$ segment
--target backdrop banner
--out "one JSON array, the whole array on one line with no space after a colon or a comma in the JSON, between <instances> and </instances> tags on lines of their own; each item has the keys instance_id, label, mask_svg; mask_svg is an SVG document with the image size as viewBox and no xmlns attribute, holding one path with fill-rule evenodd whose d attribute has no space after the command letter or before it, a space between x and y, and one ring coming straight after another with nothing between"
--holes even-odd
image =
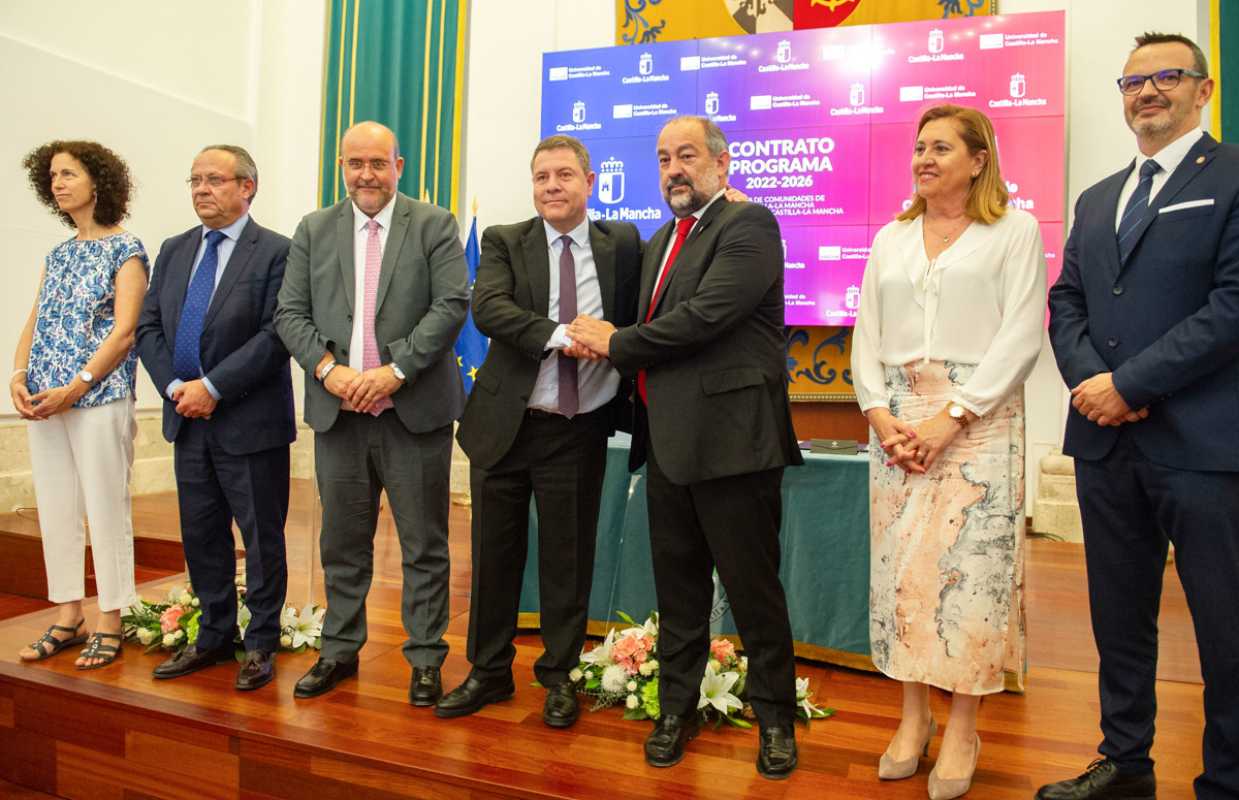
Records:
<instances>
[{"instance_id":1,"label":"backdrop banner","mask_svg":"<svg viewBox=\"0 0 1239 800\"><path fill-rule=\"evenodd\" d=\"M998 0L616 0L616 44L646 44L650 42L787 31L801 29L973 16L997 13Z\"/></svg>"}]
</instances>

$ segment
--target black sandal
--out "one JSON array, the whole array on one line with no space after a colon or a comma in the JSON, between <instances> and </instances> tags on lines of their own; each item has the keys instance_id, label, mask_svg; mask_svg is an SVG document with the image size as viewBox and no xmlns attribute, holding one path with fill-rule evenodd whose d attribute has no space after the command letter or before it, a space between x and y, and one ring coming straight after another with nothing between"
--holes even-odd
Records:
<instances>
[{"instance_id":1,"label":"black sandal","mask_svg":"<svg viewBox=\"0 0 1239 800\"><path fill-rule=\"evenodd\" d=\"M121 653L119 646L108 645L103 643L103 639L115 639L119 644L122 640L121 634L116 634L96 632L89 637L89 645L81 651L80 657L86 659L101 659L98 663L78 665L76 669L83 670L97 669L110 665Z\"/></svg>"},{"instance_id":2,"label":"black sandal","mask_svg":"<svg viewBox=\"0 0 1239 800\"><path fill-rule=\"evenodd\" d=\"M47 659L67 648L85 643L88 637L85 633L78 634L86 621L84 619L72 628L53 624L43 634L40 639L30 644L29 648L39 654L33 658L21 658L22 661L33 662ZM65 639L61 639L54 635L54 631L77 634Z\"/></svg>"}]
</instances>

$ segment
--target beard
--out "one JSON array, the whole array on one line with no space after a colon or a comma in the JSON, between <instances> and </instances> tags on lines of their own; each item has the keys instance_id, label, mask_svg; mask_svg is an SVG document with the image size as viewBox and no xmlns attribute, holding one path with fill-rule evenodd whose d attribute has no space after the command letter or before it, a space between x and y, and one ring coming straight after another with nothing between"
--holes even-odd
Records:
<instances>
[{"instance_id":1,"label":"beard","mask_svg":"<svg viewBox=\"0 0 1239 800\"><path fill-rule=\"evenodd\" d=\"M1181 109L1177 109L1174 103L1156 101L1142 103L1134 108L1128 116L1127 121L1129 128L1139 136L1158 137L1171 133L1179 127L1185 115ZM1141 110L1151 106L1166 109L1166 115L1160 118L1150 119L1141 119L1137 116Z\"/></svg>"},{"instance_id":2,"label":"beard","mask_svg":"<svg viewBox=\"0 0 1239 800\"><path fill-rule=\"evenodd\" d=\"M719 180L708 177L700 179L696 185L692 180L686 176L669 178L663 186L663 196L669 207L677 217L685 217L694 213L705 206L721 186ZM690 191L684 194L672 195L670 190L680 186L687 187Z\"/></svg>"}]
</instances>

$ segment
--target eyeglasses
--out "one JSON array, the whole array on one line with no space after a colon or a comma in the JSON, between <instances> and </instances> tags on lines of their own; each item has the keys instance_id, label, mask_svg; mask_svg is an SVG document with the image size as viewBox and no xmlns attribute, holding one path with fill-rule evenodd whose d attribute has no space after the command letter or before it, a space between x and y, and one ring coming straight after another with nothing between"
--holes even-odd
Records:
<instances>
[{"instance_id":1,"label":"eyeglasses","mask_svg":"<svg viewBox=\"0 0 1239 800\"><path fill-rule=\"evenodd\" d=\"M391 165L390 161L383 159L372 159L368 161L358 159L350 159L344 162L349 171L360 172L368 165L373 173L378 173L386 171Z\"/></svg>"},{"instance_id":2,"label":"eyeglasses","mask_svg":"<svg viewBox=\"0 0 1239 800\"><path fill-rule=\"evenodd\" d=\"M1148 80L1152 80L1154 87L1160 91L1169 91L1178 86L1183 76L1201 79L1208 78L1206 74L1191 69L1179 68L1162 70L1150 75L1133 74L1120 77L1116 82L1122 94L1132 95L1140 93Z\"/></svg>"},{"instance_id":3,"label":"eyeglasses","mask_svg":"<svg viewBox=\"0 0 1239 800\"><path fill-rule=\"evenodd\" d=\"M195 189L199 188L205 182L210 188L215 189L219 188L229 182L243 180L240 176L236 176L228 178L217 175L213 175L204 177L195 175L186 179L186 183L190 188Z\"/></svg>"}]
</instances>

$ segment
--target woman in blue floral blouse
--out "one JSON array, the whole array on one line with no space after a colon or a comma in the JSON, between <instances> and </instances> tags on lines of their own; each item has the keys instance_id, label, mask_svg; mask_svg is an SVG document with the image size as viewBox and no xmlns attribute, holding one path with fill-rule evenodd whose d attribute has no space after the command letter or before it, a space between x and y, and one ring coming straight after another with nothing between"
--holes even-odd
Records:
<instances>
[{"instance_id":1,"label":"woman in blue floral blouse","mask_svg":"<svg viewBox=\"0 0 1239 800\"><path fill-rule=\"evenodd\" d=\"M50 600L58 604L58 620L39 640L20 652L22 660L42 660L70 647L86 643L76 663L81 670L107 666L120 654L120 612L136 601L129 482L135 432L134 397L136 354L131 350L147 280L148 258L140 241L118 225L126 215L132 187L127 166L116 154L95 142L55 140L30 152L22 162L39 200L77 233L51 250L45 262L36 301L18 342L10 384L13 405L28 424L33 483L37 497ZM88 520L98 596L98 619L90 633L83 614L85 533L82 518Z\"/></svg>"}]
</instances>

